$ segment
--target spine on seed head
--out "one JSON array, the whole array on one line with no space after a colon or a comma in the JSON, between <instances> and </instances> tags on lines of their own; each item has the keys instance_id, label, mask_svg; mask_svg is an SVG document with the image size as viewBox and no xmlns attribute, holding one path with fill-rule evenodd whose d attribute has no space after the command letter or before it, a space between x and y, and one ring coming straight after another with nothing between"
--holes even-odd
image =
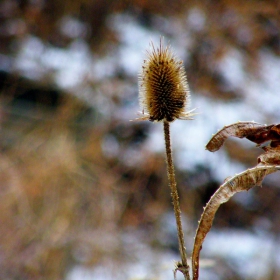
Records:
<instances>
[{"instance_id":1,"label":"spine on seed head","mask_svg":"<svg viewBox=\"0 0 280 280\"><path fill-rule=\"evenodd\" d=\"M162 38L161 37L159 49L158 47L157 50L151 42L152 51L147 51L147 58L144 62L140 73L139 74L139 100L143 115L142 120L159 121L166 121L171 122L177 119L190 119L194 115L191 111L187 111L190 104L190 94L185 71L183 66L183 62L177 59L177 58L170 49L169 46L164 47Z\"/></svg>"}]
</instances>

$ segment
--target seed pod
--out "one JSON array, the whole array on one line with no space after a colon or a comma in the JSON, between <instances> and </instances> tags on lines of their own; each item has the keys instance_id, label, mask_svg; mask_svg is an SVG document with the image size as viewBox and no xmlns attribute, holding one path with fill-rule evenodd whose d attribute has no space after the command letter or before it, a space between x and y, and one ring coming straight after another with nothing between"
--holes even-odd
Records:
<instances>
[{"instance_id":1,"label":"seed pod","mask_svg":"<svg viewBox=\"0 0 280 280\"><path fill-rule=\"evenodd\" d=\"M151 51L147 51L147 58L144 62L139 77L139 99L144 117L139 119L147 119L151 121L160 121L164 120L171 122L177 119L191 119L192 111L186 112L190 102L190 94L185 71L183 66L183 62L177 59L168 46L164 48L163 43L161 38L159 48L155 49L153 43L151 43L152 49Z\"/></svg>"}]
</instances>

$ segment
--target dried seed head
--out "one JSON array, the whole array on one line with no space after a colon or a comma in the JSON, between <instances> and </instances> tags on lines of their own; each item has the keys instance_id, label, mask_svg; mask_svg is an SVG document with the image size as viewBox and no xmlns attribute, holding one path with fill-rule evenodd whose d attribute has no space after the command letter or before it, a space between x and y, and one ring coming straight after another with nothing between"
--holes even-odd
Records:
<instances>
[{"instance_id":1,"label":"dried seed head","mask_svg":"<svg viewBox=\"0 0 280 280\"><path fill-rule=\"evenodd\" d=\"M177 59L170 49L169 46L164 48L163 43L161 38L159 48L156 49L151 42L152 50L147 52L147 58L144 62L139 77L139 96L140 106L142 107L143 117L138 119L144 120L157 121L167 120L166 121L171 122L177 119L190 119L195 114L186 111L189 105L189 101L190 95L185 71L183 67L183 63Z\"/></svg>"}]
</instances>

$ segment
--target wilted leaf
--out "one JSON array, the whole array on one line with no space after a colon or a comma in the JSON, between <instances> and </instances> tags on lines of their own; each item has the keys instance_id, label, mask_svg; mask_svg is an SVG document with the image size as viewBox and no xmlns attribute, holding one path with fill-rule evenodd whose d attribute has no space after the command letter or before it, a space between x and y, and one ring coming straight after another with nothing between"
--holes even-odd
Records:
<instances>
[{"instance_id":1,"label":"wilted leaf","mask_svg":"<svg viewBox=\"0 0 280 280\"><path fill-rule=\"evenodd\" d=\"M264 165L280 165L280 146L275 146L277 147L264 147L265 153L264 153L258 157L258 163ZM278 143L279 145L279 142Z\"/></svg>"},{"instance_id":2,"label":"wilted leaf","mask_svg":"<svg viewBox=\"0 0 280 280\"><path fill-rule=\"evenodd\" d=\"M268 141L276 142L280 140L280 124L276 124L278 125L271 125L262 127L264 128L259 128L254 132L245 137L249 140L259 145L260 144L261 144Z\"/></svg>"},{"instance_id":3,"label":"wilted leaf","mask_svg":"<svg viewBox=\"0 0 280 280\"><path fill-rule=\"evenodd\" d=\"M199 222L198 228L196 234L192 256L192 262L193 280L197 280L199 275L199 257L200 251L202 247L203 242L207 234L211 229L215 214L218 209L220 205L228 201L235 193L243 191L247 191L254 186L260 186L265 176L274 172L280 170L280 166L267 166L259 165L257 166L240 173L225 181L213 195L209 201L204 209L203 213Z\"/></svg>"},{"instance_id":4,"label":"wilted leaf","mask_svg":"<svg viewBox=\"0 0 280 280\"><path fill-rule=\"evenodd\" d=\"M268 126L264 125L254 122L238 122L225 127L216 133L210 140L206 146L206 149L212 152L214 152L220 149L220 148L228 137L232 136L236 137L241 138L247 137L249 140L254 141L251 139L257 139L264 138L264 135L275 125Z\"/></svg>"}]
</instances>

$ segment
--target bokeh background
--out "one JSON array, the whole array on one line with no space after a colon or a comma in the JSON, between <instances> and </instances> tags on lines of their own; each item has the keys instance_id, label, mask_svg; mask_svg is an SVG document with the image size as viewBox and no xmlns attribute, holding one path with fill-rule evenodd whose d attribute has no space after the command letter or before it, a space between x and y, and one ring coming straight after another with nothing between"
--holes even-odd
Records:
<instances>
[{"instance_id":1,"label":"bokeh background","mask_svg":"<svg viewBox=\"0 0 280 280\"><path fill-rule=\"evenodd\" d=\"M196 228L205 203L225 178L255 165L261 150L247 140L229 139L221 150L213 154L205 150L205 145L214 133L225 125L239 121L254 121L270 124L280 122L280 1L258 1L220 0L216 1L122 0L1 0L0 5L0 235L0 279L102 280L158 280L173 279L174 261L179 260L176 232L166 174L162 125L157 123L129 121L136 118L139 110L137 76L151 40L158 46L160 36L164 36L165 45L169 43L178 57L184 61L192 96L192 108L197 108L198 114L193 121L177 121L172 124L172 139L188 254L190 255ZM201 279L224 280L280 280L280 262L279 233L280 175L276 173L266 178L262 187L237 195L219 209L212 230L207 237L201 254L202 258Z\"/></svg>"}]
</instances>

